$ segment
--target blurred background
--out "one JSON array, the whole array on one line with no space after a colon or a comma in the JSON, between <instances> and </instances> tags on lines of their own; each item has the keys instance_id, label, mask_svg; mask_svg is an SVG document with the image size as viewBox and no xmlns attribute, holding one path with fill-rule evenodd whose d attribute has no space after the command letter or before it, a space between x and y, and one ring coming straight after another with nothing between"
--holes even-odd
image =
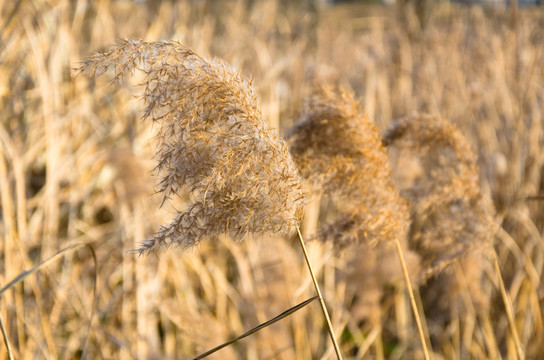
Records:
<instances>
[{"instance_id":1,"label":"blurred background","mask_svg":"<svg viewBox=\"0 0 544 360\"><path fill-rule=\"evenodd\" d=\"M238 243L226 238L216 239L190 250L173 249L158 256L139 257L130 251L175 215L175 205L160 206L160 196L154 196L153 124L141 121L141 75L119 86L104 80L74 75L83 58L126 37L148 40L177 40L206 58L220 57L254 82L264 116L281 135L292 125L298 109L317 84L340 86L352 92L381 132L395 119L417 111L445 117L458 126L477 154L482 188L490 195L503 225L495 245L523 350L529 360L544 357L542 310L544 289L540 283L544 262L544 177L544 11L537 1L423 1L223 0L138 1L118 0L13 0L0 3L0 287L70 244L90 244L96 253L96 264L87 247L71 251L2 294L0 312L13 354L19 359L183 359L192 357L235 336L314 295L298 246L292 239L274 237ZM414 323L402 295L383 302L384 313L396 313L382 324L383 336L355 315L341 275L346 263L325 246L313 241L309 245L346 358L407 359L422 358ZM210 357L217 359L334 359L334 355L317 302L292 316ZM453 326L433 336L435 359L516 359L516 351L503 302L495 290L491 311L484 320L474 315L470 335ZM8 357L4 340L0 346L0 358ZM93 308L93 281L97 281L96 300ZM355 291L364 298L366 289L362 286Z\"/></svg>"}]
</instances>

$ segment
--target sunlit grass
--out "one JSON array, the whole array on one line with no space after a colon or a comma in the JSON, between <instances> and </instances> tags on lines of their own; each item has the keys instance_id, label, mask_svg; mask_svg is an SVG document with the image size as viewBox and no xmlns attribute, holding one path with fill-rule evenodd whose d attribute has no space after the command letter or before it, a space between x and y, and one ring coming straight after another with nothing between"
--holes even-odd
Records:
<instances>
[{"instance_id":1,"label":"sunlit grass","mask_svg":"<svg viewBox=\"0 0 544 360\"><path fill-rule=\"evenodd\" d=\"M450 6L434 8L423 31L414 12L400 16L396 9L353 5L324 8L317 17L295 7L282 7L275 1L255 1L251 8L245 1L212 2L36 1L0 2L0 219L0 288L73 243L88 243L96 252L98 279L92 259L85 251L72 252L30 276L1 295L0 314L15 359L92 357L97 358L189 358L239 335L313 295L312 285L294 239L263 237L240 243L221 237L186 251L177 250L156 256L138 257L131 252L192 200L184 195L159 210L160 196L154 196L153 149L157 127L141 120L141 105L132 86L113 87L106 81L92 82L85 77L73 77L73 69L96 49L105 49L119 38L174 39L207 57L217 56L252 79L261 100L262 115L281 136L295 122L297 111L317 83L339 85L352 92L381 133L396 119L420 111L450 120L467 139L476 155L481 191L490 195L497 213L493 242L504 284L502 290L494 267L485 275L493 283L488 314L479 314L469 306L468 315L455 317L444 327L429 327L435 358L515 359L521 352L529 359L543 357L542 288L540 282L544 265L543 167L544 67L543 11L538 8L520 9L517 28L511 28L508 11ZM379 304L379 330L369 321L359 321L355 303L365 297L365 289L346 289L349 264L331 248L315 241L307 243L342 349L346 358L422 358L422 350L408 300L402 290L385 288ZM317 302L217 353L220 359L257 358L305 359L335 356ZM395 162L398 154L390 153L390 163L399 180L411 181L421 171L411 162ZM321 205L320 225L337 215L325 199ZM511 300L511 314L506 311L501 291ZM94 314L92 293L95 279L98 287ZM2 340L0 358L8 357ZM519 343L510 328L515 323ZM141 76L125 82L142 83ZM459 293L466 296L470 284Z\"/></svg>"}]
</instances>

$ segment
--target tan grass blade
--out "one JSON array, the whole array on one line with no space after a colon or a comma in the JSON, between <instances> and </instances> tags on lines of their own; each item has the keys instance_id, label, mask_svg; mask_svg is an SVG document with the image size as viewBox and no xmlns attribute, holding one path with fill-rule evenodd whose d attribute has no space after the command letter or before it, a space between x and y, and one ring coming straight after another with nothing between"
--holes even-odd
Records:
<instances>
[{"instance_id":1,"label":"tan grass blade","mask_svg":"<svg viewBox=\"0 0 544 360\"><path fill-rule=\"evenodd\" d=\"M13 360L14 358L11 348L8 336L7 335L3 320L1 314L0 315L0 328L2 332L3 339L6 346L7 351L9 360Z\"/></svg>"},{"instance_id":2,"label":"tan grass blade","mask_svg":"<svg viewBox=\"0 0 544 360\"><path fill-rule=\"evenodd\" d=\"M480 316L480 321L483 327L482 334L484 338L486 346L489 356L489 358L494 359L500 359L500 350L498 345L496 339L490 317L488 316Z\"/></svg>"},{"instance_id":3,"label":"tan grass blade","mask_svg":"<svg viewBox=\"0 0 544 360\"><path fill-rule=\"evenodd\" d=\"M314 286L319 298L320 303L325 319L327 323L329 334L333 343L334 349L338 359L342 360L343 358L341 354L339 346L335 336L334 330L323 298L315 275L311 264L301 232L299 227L297 227L298 238L311 276Z\"/></svg>"},{"instance_id":4,"label":"tan grass blade","mask_svg":"<svg viewBox=\"0 0 544 360\"><path fill-rule=\"evenodd\" d=\"M192 360L197 360L202 359L220 350L225 347L230 345L242 339L251 335L264 328L269 326L278 321L294 313L318 298L318 295L311 298L283 312L270 320L263 323L239 336L224 343L197 356Z\"/></svg>"},{"instance_id":5,"label":"tan grass blade","mask_svg":"<svg viewBox=\"0 0 544 360\"><path fill-rule=\"evenodd\" d=\"M525 360L525 355L521 345L521 342L515 324L515 322L512 303L506 290L505 286L500 269L497 255L494 249L492 252L493 262L497 275L499 283L500 292L504 303L507 317L511 331L516 350L517 355L520 360Z\"/></svg>"},{"instance_id":6,"label":"tan grass blade","mask_svg":"<svg viewBox=\"0 0 544 360\"><path fill-rule=\"evenodd\" d=\"M385 358L384 352L383 333L381 325L378 329L379 329L378 334L374 342L374 345L376 349L376 360L384 360Z\"/></svg>"},{"instance_id":7,"label":"tan grass blade","mask_svg":"<svg viewBox=\"0 0 544 360\"><path fill-rule=\"evenodd\" d=\"M425 337L421 318L416 301L410 279L400 242L395 239L395 243L402 268L405 280L416 322L420 339L424 354L425 359L428 360L430 359L430 355L427 347L427 343Z\"/></svg>"},{"instance_id":8,"label":"tan grass blade","mask_svg":"<svg viewBox=\"0 0 544 360\"><path fill-rule=\"evenodd\" d=\"M357 358L364 358L367 353L372 345L373 344L375 344L382 335L382 329L378 327L373 327L371 331L362 339L361 344L358 349L358 355L361 354L359 355L361 356Z\"/></svg>"}]
</instances>

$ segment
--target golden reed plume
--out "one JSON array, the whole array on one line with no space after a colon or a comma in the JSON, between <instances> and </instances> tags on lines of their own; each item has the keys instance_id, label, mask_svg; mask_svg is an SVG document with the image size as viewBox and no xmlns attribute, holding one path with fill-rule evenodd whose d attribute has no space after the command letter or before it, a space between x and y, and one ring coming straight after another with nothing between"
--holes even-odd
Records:
<instances>
[{"instance_id":1,"label":"golden reed plume","mask_svg":"<svg viewBox=\"0 0 544 360\"><path fill-rule=\"evenodd\" d=\"M352 95L344 91L336 92L327 88L318 88L306 101L299 113L298 120L288 134L291 153L312 190L327 194L334 199L337 214L332 221L320 227L317 235L323 240L330 240L338 250L349 247L347 280L348 292L359 293L352 308L352 312L359 320L370 318L374 324L379 323L380 301L385 285L402 282L402 270L397 258L394 240L398 240L403 249L410 273L416 276L419 268L418 256L409 250L407 244L407 233L409 225L409 214L407 204L399 195L393 182L386 150L376 127L359 108Z\"/></svg>"},{"instance_id":2,"label":"golden reed plume","mask_svg":"<svg viewBox=\"0 0 544 360\"><path fill-rule=\"evenodd\" d=\"M233 71L219 59L207 60L177 42L146 42L139 40L124 40L105 52L101 52L86 59L80 69L90 71L93 76L100 75L111 69L115 80L120 81L128 73L138 70L146 75L143 87L144 119L150 119L159 124L156 155L158 163L156 169L161 178L158 190L163 196L163 202L172 195L187 190L191 196L191 203L185 211L180 212L170 224L163 226L154 237L142 244L139 253L154 252L173 244L185 247L194 245L207 238L228 234L237 239L268 232L287 233L294 231L302 216L303 196L300 178L284 143L268 130L261 114L257 97L250 81Z\"/></svg>"},{"instance_id":3,"label":"golden reed plume","mask_svg":"<svg viewBox=\"0 0 544 360\"><path fill-rule=\"evenodd\" d=\"M303 177L307 180L312 189L334 197L338 206L339 215L335 221L322 227L320 231L321 238L333 240L335 245L340 248L351 244L365 243L374 245L379 242L397 239L404 240L409 224L409 217L406 202L399 196L392 179L387 154L375 125L360 111L352 95L344 91L336 93L326 88L320 88L315 91L302 107L298 120L288 134L290 149Z\"/></svg>"}]
</instances>

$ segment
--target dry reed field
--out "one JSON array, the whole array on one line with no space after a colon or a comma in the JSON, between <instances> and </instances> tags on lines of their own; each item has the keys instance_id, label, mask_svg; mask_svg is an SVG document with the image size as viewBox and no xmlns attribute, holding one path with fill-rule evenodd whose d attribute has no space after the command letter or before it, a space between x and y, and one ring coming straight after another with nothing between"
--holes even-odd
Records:
<instances>
[{"instance_id":1,"label":"dry reed field","mask_svg":"<svg viewBox=\"0 0 544 360\"><path fill-rule=\"evenodd\" d=\"M313 7L302 1L243 0L211 1L16 0L0 2L0 359L191 359L291 309L292 314L206 357L212 359L339 359L330 336L332 331L344 359L543 359L544 248L544 8L508 9L426 2L427 7L364 5L357 2ZM307 254L321 288L322 301L312 301L317 293L296 236L299 227L306 242ZM324 302L330 315L330 328L324 316Z\"/></svg>"}]
</instances>

